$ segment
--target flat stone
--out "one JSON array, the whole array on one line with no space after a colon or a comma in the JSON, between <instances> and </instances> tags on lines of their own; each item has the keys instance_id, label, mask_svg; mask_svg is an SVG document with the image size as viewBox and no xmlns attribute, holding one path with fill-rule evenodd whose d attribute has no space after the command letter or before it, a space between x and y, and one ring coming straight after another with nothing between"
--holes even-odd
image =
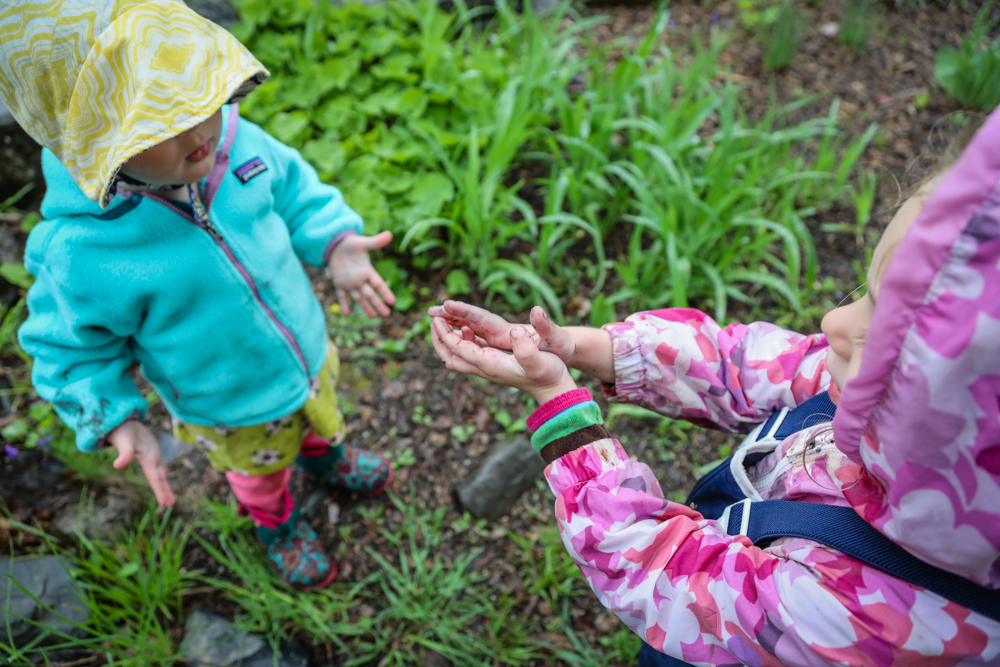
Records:
<instances>
[{"instance_id":1,"label":"flat stone","mask_svg":"<svg viewBox=\"0 0 1000 667\"><path fill-rule=\"evenodd\" d=\"M185 624L185 637L180 648L187 664L212 665L216 667L272 667L276 664L280 667L306 667L308 660L306 653L296 645L282 642L280 654L276 663L270 645L260 637L239 628L229 621L205 609L195 609L188 617Z\"/></svg>"},{"instance_id":2,"label":"flat stone","mask_svg":"<svg viewBox=\"0 0 1000 667\"><path fill-rule=\"evenodd\" d=\"M228 30L235 23L239 20L239 15L237 9L227 0L186 0L187 6L194 11L204 17Z\"/></svg>"},{"instance_id":3,"label":"flat stone","mask_svg":"<svg viewBox=\"0 0 1000 667\"><path fill-rule=\"evenodd\" d=\"M50 525L50 532L63 539L75 540L80 532L89 539L105 541L111 540L119 529L132 526L134 519L140 508L141 503L138 499L110 492L96 498L92 494L82 503L71 503L60 510Z\"/></svg>"},{"instance_id":4,"label":"flat stone","mask_svg":"<svg viewBox=\"0 0 1000 667\"><path fill-rule=\"evenodd\" d=\"M194 448L191 444L178 439L169 432L154 431L160 446L162 459L165 465L171 463L182 455Z\"/></svg>"},{"instance_id":5,"label":"flat stone","mask_svg":"<svg viewBox=\"0 0 1000 667\"><path fill-rule=\"evenodd\" d=\"M527 438L519 436L495 444L485 456L481 462L457 488L457 495L462 505L478 518L494 521L503 516L522 494L533 486L545 467L544 461L531 445Z\"/></svg>"},{"instance_id":6,"label":"flat stone","mask_svg":"<svg viewBox=\"0 0 1000 667\"><path fill-rule=\"evenodd\" d=\"M73 627L73 623L84 624L89 623L90 617L80 590L66 571L72 566L67 560L56 556L0 560L0 641L9 645L22 646L36 637L48 628L75 636L86 634ZM56 635L50 635L49 642L64 641ZM12 584L12 580L21 585L27 592ZM10 595L10 605L6 604Z\"/></svg>"}]
</instances>

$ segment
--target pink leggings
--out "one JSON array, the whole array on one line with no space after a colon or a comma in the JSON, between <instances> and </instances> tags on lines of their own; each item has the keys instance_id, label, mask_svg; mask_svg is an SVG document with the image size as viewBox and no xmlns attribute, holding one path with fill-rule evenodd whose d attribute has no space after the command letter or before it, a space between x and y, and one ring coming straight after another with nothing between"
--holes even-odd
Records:
<instances>
[{"instance_id":1,"label":"pink leggings","mask_svg":"<svg viewBox=\"0 0 1000 667\"><path fill-rule=\"evenodd\" d=\"M287 519L292 504L290 495L287 490L292 471L288 467L266 475L252 476L241 475L231 471L225 474L238 501L246 507L251 517L258 523L272 528Z\"/></svg>"},{"instance_id":2,"label":"pink leggings","mask_svg":"<svg viewBox=\"0 0 1000 667\"><path fill-rule=\"evenodd\" d=\"M288 489L291 473L290 468L286 468L269 474L255 476L243 475L230 471L225 473L236 498L246 509L256 523L273 528L287 519L294 504ZM299 455L309 457L325 456L331 453L330 442L310 432L305 435Z\"/></svg>"}]
</instances>

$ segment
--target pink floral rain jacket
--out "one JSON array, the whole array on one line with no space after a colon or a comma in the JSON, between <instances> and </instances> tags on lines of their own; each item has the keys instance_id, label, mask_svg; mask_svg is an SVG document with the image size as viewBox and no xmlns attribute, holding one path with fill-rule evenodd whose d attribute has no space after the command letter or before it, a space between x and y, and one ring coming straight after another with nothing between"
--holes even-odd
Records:
<instances>
[{"instance_id":1,"label":"pink floral rain jacket","mask_svg":"<svg viewBox=\"0 0 1000 667\"><path fill-rule=\"evenodd\" d=\"M995 589L1000 583L1000 111L995 112L930 199L894 256L883 280L859 375L845 386L835 420L790 436L739 480L751 497L849 505L877 529L921 559ZM1000 624L807 539L784 538L761 550L685 505L666 500L653 473L610 437L594 440L553 460L546 470L564 543L601 601L653 647L688 662L705 665L843 665L883 667L921 665L1000 665ZM824 336L795 334L766 323L721 327L705 314L689 308L638 313L608 328L613 342L617 384L604 388L609 400L637 404L662 414L729 431L746 432L780 407L793 407L829 386Z\"/></svg>"}]
</instances>

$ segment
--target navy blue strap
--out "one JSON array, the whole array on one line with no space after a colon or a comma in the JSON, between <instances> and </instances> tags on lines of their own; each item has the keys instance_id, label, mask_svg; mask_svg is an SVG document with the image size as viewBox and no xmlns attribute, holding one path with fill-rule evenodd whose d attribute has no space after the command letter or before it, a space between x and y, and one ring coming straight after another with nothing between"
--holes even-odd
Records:
<instances>
[{"instance_id":1,"label":"navy blue strap","mask_svg":"<svg viewBox=\"0 0 1000 667\"><path fill-rule=\"evenodd\" d=\"M773 437L780 441L798 432L821 423L832 421L836 410L836 406L829 397L828 392L824 391L814 396L792 410L787 412ZM772 413L757 437L758 441L764 438L771 430L776 422L781 416L781 411Z\"/></svg>"},{"instance_id":2,"label":"navy blue strap","mask_svg":"<svg viewBox=\"0 0 1000 667\"><path fill-rule=\"evenodd\" d=\"M879 532L858 515L853 508L813 503L779 500L770 500L744 504L738 502L730 509L728 531L730 535L739 535L745 506L751 508L745 533L755 544L767 543L779 537L800 537L826 545L910 583L926 589L996 621L1000 621L1000 590L988 589L962 577L935 567L912 555Z\"/></svg>"}]
</instances>

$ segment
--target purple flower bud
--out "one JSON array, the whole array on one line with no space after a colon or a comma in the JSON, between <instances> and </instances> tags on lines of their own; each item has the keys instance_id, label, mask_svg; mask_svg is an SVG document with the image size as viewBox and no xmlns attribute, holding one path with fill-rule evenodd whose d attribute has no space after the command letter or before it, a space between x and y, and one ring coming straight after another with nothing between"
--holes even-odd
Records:
<instances>
[{"instance_id":1,"label":"purple flower bud","mask_svg":"<svg viewBox=\"0 0 1000 667\"><path fill-rule=\"evenodd\" d=\"M16 457L19 452L19 450L13 446L9 444L5 444L5 447L4 447L7 458L12 460Z\"/></svg>"},{"instance_id":2,"label":"purple flower bud","mask_svg":"<svg viewBox=\"0 0 1000 667\"><path fill-rule=\"evenodd\" d=\"M677 23L675 18L671 17L668 21L668 28L672 28L676 27Z\"/></svg>"},{"instance_id":3,"label":"purple flower bud","mask_svg":"<svg viewBox=\"0 0 1000 667\"><path fill-rule=\"evenodd\" d=\"M713 11L711 14L710 19L710 23L712 24L716 24L719 20L719 15L717 11Z\"/></svg>"},{"instance_id":4,"label":"purple flower bud","mask_svg":"<svg viewBox=\"0 0 1000 667\"><path fill-rule=\"evenodd\" d=\"M37 446L44 450L50 450L52 445L50 437L44 436L39 438L37 442Z\"/></svg>"}]
</instances>

